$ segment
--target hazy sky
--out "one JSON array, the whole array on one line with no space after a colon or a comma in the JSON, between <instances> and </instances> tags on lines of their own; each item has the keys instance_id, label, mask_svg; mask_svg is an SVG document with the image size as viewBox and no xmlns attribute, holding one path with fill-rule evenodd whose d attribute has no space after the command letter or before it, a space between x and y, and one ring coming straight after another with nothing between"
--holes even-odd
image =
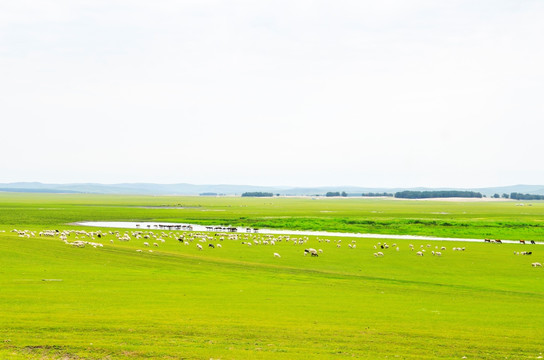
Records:
<instances>
[{"instance_id":1,"label":"hazy sky","mask_svg":"<svg viewBox=\"0 0 544 360\"><path fill-rule=\"evenodd\" d=\"M476 187L515 184L544 184L544 45L544 1L503 0L475 1L263 1L20 0L0 2L0 182L33 181L62 183L77 182L134 182L316 186L320 185Z\"/></svg>"}]
</instances>

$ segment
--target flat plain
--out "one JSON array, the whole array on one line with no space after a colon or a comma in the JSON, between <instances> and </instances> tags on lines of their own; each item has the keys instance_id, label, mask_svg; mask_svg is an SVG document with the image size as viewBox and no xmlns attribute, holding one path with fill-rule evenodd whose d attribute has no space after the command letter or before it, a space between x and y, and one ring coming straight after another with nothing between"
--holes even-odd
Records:
<instances>
[{"instance_id":1,"label":"flat plain","mask_svg":"<svg viewBox=\"0 0 544 360\"><path fill-rule=\"evenodd\" d=\"M0 193L0 359L341 359L346 358L453 359L515 359L542 358L544 339L544 270L530 264L544 261L544 210L544 202L476 202L404 201L385 199L348 199L199 197L166 197ZM73 247L56 236L39 236L44 230L96 232L100 229L69 225L79 221L156 221L287 229L443 236L461 238L523 239L536 241L537 245L311 237L276 239L273 246L264 234L237 234L237 239L206 234L207 238L186 232L150 229L156 237L138 239L131 230L102 228L102 237L79 236L79 240L91 241L104 246ZM108 231L129 232L131 241L122 241ZM304 255L304 248L322 249L318 257ZM22 236L13 230L34 232L35 236ZM71 232L66 242L77 241ZM380 249L385 241L390 248ZM415 255L425 249L424 257ZM515 254L530 251L531 255Z\"/></svg>"}]
</instances>

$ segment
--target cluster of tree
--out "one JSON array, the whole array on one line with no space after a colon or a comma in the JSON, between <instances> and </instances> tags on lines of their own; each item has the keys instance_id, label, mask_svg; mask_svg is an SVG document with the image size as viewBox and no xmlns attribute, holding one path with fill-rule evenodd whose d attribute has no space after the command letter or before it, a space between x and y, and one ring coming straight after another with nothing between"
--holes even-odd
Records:
<instances>
[{"instance_id":1,"label":"cluster of tree","mask_svg":"<svg viewBox=\"0 0 544 360\"><path fill-rule=\"evenodd\" d=\"M510 194L510 198L512 199L519 200L544 200L544 195L543 195L523 194L514 192Z\"/></svg>"},{"instance_id":2,"label":"cluster of tree","mask_svg":"<svg viewBox=\"0 0 544 360\"><path fill-rule=\"evenodd\" d=\"M363 193L362 196L365 197L393 197L394 195L395 194L383 192L384 193L376 193L370 192L368 193Z\"/></svg>"},{"instance_id":3,"label":"cluster of tree","mask_svg":"<svg viewBox=\"0 0 544 360\"><path fill-rule=\"evenodd\" d=\"M241 195L243 197L273 197L274 195L273 193L265 192L246 192Z\"/></svg>"},{"instance_id":4,"label":"cluster of tree","mask_svg":"<svg viewBox=\"0 0 544 360\"><path fill-rule=\"evenodd\" d=\"M339 193L341 192L328 192L324 195L327 197L331 197L340 196L347 197L347 194L344 190L343 192Z\"/></svg>"},{"instance_id":5,"label":"cluster of tree","mask_svg":"<svg viewBox=\"0 0 544 360\"><path fill-rule=\"evenodd\" d=\"M205 193L201 193L198 195L203 196L216 196L219 194L212 192L203 192Z\"/></svg>"},{"instance_id":6,"label":"cluster of tree","mask_svg":"<svg viewBox=\"0 0 544 360\"><path fill-rule=\"evenodd\" d=\"M478 192L468 191L446 190L444 191L403 191L395 193L396 198L418 199L427 198L446 198L457 197L478 198L482 198L482 194Z\"/></svg>"},{"instance_id":7,"label":"cluster of tree","mask_svg":"<svg viewBox=\"0 0 544 360\"><path fill-rule=\"evenodd\" d=\"M501 197L505 199L507 199L511 196L508 194L504 193L501 195L500 195L497 193L496 193L491 197L494 198L501 198Z\"/></svg>"}]
</instances>

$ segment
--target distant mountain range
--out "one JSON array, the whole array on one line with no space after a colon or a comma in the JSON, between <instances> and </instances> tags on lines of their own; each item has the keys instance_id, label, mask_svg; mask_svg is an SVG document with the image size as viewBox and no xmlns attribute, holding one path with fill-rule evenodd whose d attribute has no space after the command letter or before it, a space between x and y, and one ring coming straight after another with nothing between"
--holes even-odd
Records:
<instances>
[{"instance_id":1,"label":"distant mountain range","mask_svg":"<svg viewBox=\"0 0 544 360\"><path fill-rule=\"evenodd\" d=\"M500 194L516 192L526 194L544 195L544 185L517 185L498 187L476 188L426 188L422 187L412 188L377 188L350 186L299 187L275 186L229 185L224 184L212 185L199 185L182 183L176 184L132 183L109 184L87 183L59 184L46 184L38 182L17 182L15 183L0 183L0 191L7 192L50 193L78 193L101 194L178 195L193 195L208 194L231 195L240 195L245 192L268 192L276 194L291 196L304 195L323 195L329 192L345 192L351 196L360 195L364 193L393 193L406 190L422 191L451 190L475 191L490 196L496 193Z\"/></svg>"}]
</instances>

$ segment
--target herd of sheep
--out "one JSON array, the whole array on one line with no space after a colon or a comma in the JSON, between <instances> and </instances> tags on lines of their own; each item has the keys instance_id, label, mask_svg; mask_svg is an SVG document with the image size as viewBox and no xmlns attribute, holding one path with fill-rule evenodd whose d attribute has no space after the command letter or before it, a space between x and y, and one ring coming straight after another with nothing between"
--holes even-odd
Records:
<instances>
[{"instance_id":1,"label":"herd of sheep","mask_svg":"<svg viewBox=\"0 0 544 360\"><path fill-rule=\"evenodd\" d=\"M117 242L139 241L143 247L159 247L168 240L175 241L186 246L194 245L198 251L203 251L205 247L211 249L222 248L221 244L225 240L238 243L244 246L274 246L279 243L291 244L295 246L300 246L304 248L302 254L317 258L324 250L305 246L310 239L306 236L299 236L283 235L275 236L268 234L247 233L242 234L218 232L162 231L147 230L125 231L114 230L106 231L99 230L95 231L77 230L44 230L37 233L33 231L12 229L12 231L25 238L36 237L57 237L69 246L82 248L88 245L96 248L105 246L100 241L109 241L111 245ZM409 244L407 248L421 258L429 251L432 256L441 257L447 250L446 246L434 246L433 250L431 244L421 245L417 250L413 244ZM373 257L384 257L387 252L392 251L400 252L400 248L396 243L390 244L379 242L372 247L377 251L373 252ZM331 240L317 237L317 243L334 243L339 249L342 245L342 239ZM352 240L346 245L351 249L357 249L356 240ZM526 251L520 252L514 251L514 255L532 255L532 251ZM452 247L451 251L465 251L466 247ZM532 267L543 267L540 262L532 262ZM280 252L273 252L274 257L281 258ZM143 249L136 249L137 252L142 253ZM152 253L154 251L149 249L148 252Z\"/></svg>"}]
</instances>

